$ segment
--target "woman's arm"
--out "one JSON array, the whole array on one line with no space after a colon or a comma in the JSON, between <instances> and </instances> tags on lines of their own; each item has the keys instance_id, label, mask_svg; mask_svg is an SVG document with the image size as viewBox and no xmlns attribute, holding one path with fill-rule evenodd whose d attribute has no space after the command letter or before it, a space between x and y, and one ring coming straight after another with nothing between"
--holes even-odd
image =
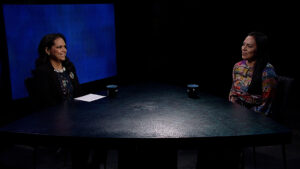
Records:
<instances>
[{"instance_id":1,"label":"woman's arm","mask_svg":"<svg viewBox=\"0 0 300 169\"><path fill-rule=\"evenodd\" d=\"M231 88L229 94L229 101L235 103L236 102L236 98L237 94L235 90L235 85L234 87L235 83L234 83L236 80L235 72L236 66L235 64L232 71L232 83Z\"/></svg>"}]
</instances>

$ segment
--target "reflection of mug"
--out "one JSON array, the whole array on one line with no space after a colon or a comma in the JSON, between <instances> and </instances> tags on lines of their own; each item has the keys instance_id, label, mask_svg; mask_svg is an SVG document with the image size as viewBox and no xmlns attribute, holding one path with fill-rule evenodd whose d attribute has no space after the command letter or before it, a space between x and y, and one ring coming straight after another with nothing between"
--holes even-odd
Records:
<instances>
[{"instance_id":1,"label":"reflection of mug","mask_svg":"<svg viewBox=\"0 0 300 169\"><path fill-rule=\"evenodd\" d=\"M118 92L118 86L116 85L108 85L106 86L107 90L107 96L110 97L115 97L117 92Z\"/></svg>"},{"instance_id":2,"label":"reflection of mug","mask_svg":"<svg viewBox=\"0 0 300 169\"><path fill-rule=\"evenodd\" d=\"M187 87L187 92L189 97L192 98L197 98L198 96L199 85L195 84L188 84Z\"/></svg>"}]
</instances>

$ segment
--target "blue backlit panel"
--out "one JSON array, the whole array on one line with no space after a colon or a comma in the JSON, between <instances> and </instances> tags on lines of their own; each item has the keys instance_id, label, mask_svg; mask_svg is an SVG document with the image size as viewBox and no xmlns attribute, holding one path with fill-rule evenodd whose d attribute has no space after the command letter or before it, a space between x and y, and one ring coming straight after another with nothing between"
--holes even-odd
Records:
<instances>
[{"instance_id":1,"label":"blue backlit panel","mask_svg":"<svg viewBox=\"0 0 300 169\"><path fill-rule=\"evenodd\" d=\"M51 33L60 33L64 34L67 40L68 53L67 55L74 64L76 68L80 83L85 83L114 76L117 74L116 55L115 20L113 4L80 4L26 5L21 5L3 5L4 21L5 25L8 51L10 74L12 89L12 95L13 99L23 98L28 96L24 83L24 79L31 76L31 71L34 67L34 63L38 55L38 46L41 39L44 35Z\"/></svg>"}]
</instances>

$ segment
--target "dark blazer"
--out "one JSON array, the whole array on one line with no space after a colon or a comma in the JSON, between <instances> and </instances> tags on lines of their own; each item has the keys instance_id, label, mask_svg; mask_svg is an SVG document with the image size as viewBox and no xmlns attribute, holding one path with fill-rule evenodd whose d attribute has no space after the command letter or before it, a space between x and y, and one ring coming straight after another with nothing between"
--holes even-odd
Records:
<instances>
[{"instance_id":1,"label":"dark blazer","mask_svg":"<svg viewBox=\"0 0 300 169\"><path fill-rule=\"evenodd\" d=\"M63 101L63 97L59 82L56 75L50 62L46 62L48 63L41 65L34 70L33 69L34 89L34 99L38 107L45 107L55 105L60 103ZM74 89L73 92L73 97L77 97L81 95L80 86L74 65L70 62L69 61L67 65L63 63L63 65L66 69L66 70L69 75L71 74L70 78Z\"/></svg>"}]
</instances>

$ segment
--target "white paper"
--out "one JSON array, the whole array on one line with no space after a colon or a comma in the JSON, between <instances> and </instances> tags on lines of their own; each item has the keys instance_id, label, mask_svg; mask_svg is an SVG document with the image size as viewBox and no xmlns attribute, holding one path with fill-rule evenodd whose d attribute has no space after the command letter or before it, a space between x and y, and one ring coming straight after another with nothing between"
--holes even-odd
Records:
<instances>
[{"instance_id":1,"label":"white paper","mask_svg":"<svg viewBox=\"0 0 300 169\"><path fill-rule=\"evenodd\" d=\"M89 94L79 97L73 99L83 101L90 102L103 98L107 96L105 96L94 94Z\"/></svg>"}]
</instances>

